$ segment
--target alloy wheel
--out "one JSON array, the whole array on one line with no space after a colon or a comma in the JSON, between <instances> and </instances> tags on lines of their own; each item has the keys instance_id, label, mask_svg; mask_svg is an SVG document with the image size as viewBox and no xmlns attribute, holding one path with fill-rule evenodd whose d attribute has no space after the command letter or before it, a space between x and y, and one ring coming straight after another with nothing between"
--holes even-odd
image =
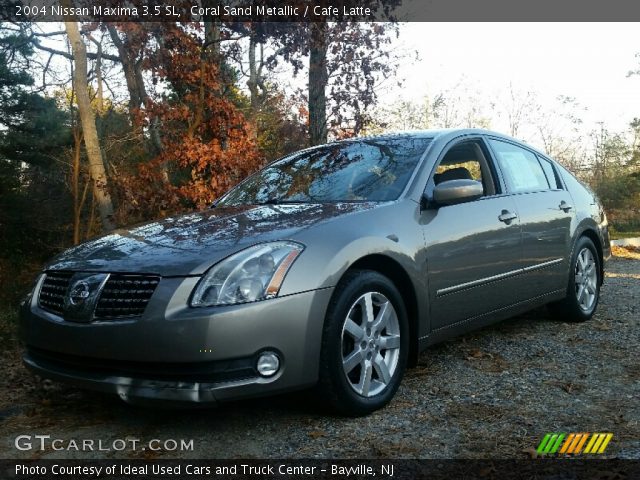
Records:
<instances>
[{"instance_id":1,"label":"alloy wheel","mask_svg":"<svg viewBox=\"0 0 640 480\"><path fill-rule=\"evenodd\" d=\"M575 293L578 304L583 311L587 312L591 310L597 299L597 285L598 279L597 264L592 252L589 248L583 248L579 253L576 260L575 273Z\"/></svg>"},{"instance_id":2,"label":"alloy wheel","mask_svg":"<svg viewBox=\"0 0 640 480\"><path fill-rule=\"evenodd\" d=\"M398 366L401 345L400 336L400 327L397 313L391 301L384 295L378 292L367 292L359 297L351 307L345 319L342 331L342 360L343 370L350 386L357 393L365 397L372 397L382 392L389 384Z\"/></svg>"}]
</instances>

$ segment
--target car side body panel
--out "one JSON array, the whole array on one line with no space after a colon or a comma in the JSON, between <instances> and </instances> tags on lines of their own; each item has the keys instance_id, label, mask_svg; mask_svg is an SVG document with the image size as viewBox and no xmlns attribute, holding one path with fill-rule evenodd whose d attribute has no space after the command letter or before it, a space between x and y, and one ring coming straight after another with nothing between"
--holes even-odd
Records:
<instances>
[{"instance_id":1,"label":"car side body panel","mask_svg":"<svg viewBox=\"0 0 640 480\"><path fill-rule=\"evenodd\" d=\"M499 220L502 211L516 212L515 204L511 196L494 196L471 202L425 210L420 221L425 233L429 281L430 321L431 331L443 328L476 315L486 313L509 305L520 300L523 294L518 272L521 267L521 231L518 219L504 223Z\"/></svg>"},{"instance_id":2,"label":"car side body panel","mask_svg":"<svg viewBox=\"0 0 640 480\"><path fill-rule=\"evenodd\" d=\"M363 258L374 255L381 255L390 259L400 265L410 279L417 301L417 313L420 320L419 336L427 335L429 329L427 273L426 254L422 229L418 225L420 210L419 204L407 199L403 199L379 206L375 209L336 219L329 237L320 228L309 229L296 235L293 239L307 245L308 255L301 255L292 267L281 289L282 294L286 295L298 291L335 287L348 269ZM318 242L317 238L323 238L323 242Z\"/></svg>"}]
</instances>

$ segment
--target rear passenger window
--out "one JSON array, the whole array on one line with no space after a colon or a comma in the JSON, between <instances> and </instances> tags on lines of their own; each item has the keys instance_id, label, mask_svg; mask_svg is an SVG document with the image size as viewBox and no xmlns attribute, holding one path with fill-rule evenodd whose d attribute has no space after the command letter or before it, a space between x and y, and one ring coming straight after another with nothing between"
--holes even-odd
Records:
<instances>
[{"instance_id":1,"label":"rear passenger window","mask_svg":"<svg viewBox=\"0 0 640 480\"><path fill-rule=\"evenodd\" d=\"M558 177L552 164L547 160L543 158L538 157L540 164L541 164L547 179L549 185L551 189L562 189L561 185L558 181Z\"/></svg>"},{"instance_id":2,"label":"rear passenger window","mask_svg":"<svg viewBox=\"0 0 640 480\"><path fill-rule=\"evenodd\" d=\"M504 175L508 187L511 192L516 193L530 192L544 190L549 190L549 185L544 172L535 154L527 150L512 144L498 140L490 139L489 141L495 153L497 161Z\"/></svg>"}]
</instances>

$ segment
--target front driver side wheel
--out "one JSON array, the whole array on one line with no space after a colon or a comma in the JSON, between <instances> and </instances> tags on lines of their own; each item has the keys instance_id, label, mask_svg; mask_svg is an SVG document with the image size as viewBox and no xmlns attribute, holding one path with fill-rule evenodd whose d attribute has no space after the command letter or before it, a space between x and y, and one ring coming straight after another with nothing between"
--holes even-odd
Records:
<instances>
[{"instance_id":1,"label":"front driver side wheel","mask_svg":"<svg viewBox=\"0 0 640 480\"><path fill-rule=\"evenodd\" d=\"M326 316L322 342L319 385L321 392L335 409L346 415L364 415L382 407L388 403L396 392L406 367L408 354L408 323L406 311L401 295L390 280L377 272L364 270L355 270L346 274L337 287Z\"/></svg>"}]
</instances>

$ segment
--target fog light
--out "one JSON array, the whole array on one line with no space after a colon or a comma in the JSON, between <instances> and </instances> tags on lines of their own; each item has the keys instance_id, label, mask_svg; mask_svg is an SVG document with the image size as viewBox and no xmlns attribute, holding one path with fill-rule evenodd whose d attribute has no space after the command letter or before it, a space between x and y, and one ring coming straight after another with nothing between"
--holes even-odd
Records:
<instances>
[{"instance_id":1,"label":"fog light","mask_svg":"<svg viewBox=\"0 0 640 480\"><path fill-rule=\"evenodd\" d=\"M257 369L260 375L265 377L269 377L274 375L278 370L280 365L280 361L278 355L273 352L267 351L261 353L258 359L257 364Z\"/></svg>"}]
</instances>

